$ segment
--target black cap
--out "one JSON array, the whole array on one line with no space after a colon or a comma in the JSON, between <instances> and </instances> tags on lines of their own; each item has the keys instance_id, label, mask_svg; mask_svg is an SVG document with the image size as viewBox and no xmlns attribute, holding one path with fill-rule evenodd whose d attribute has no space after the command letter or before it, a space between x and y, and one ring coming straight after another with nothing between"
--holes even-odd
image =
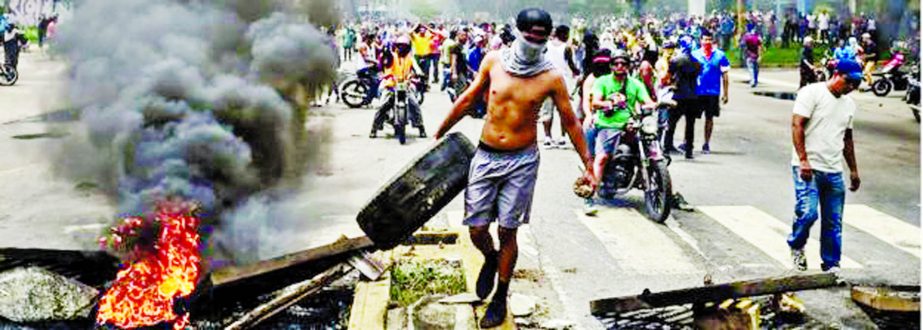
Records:
<instances>
[{"instance_id":1,"label":"black cap","mask_svg":"<svg viewBox=\"0 0 923 330\"><path fill-rule=\"evenodd\" d=\"M516 19L516 25L517 29L523 32L529 31L535 26L543 27L547 33L545 35L550 35L553 28L553 23L551 17L548 12L538 8L528 8L519 12Z\"/></svg>"}]
</instances>

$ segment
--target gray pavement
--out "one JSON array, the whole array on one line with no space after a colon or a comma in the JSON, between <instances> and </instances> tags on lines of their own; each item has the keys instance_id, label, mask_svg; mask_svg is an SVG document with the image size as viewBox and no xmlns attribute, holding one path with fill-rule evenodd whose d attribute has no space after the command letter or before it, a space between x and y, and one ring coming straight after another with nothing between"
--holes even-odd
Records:
<instances>
[{"instance_id":1,"label":"gray pavement","mask_svg":"<svg viewBox=\"0 0 923 330\"><path fill-rule=\"evenodd\" d=\"M746 72L733 69L729 102L716 122L711 155L697 154L694 160L677 159L670 167L674 188L699 209L693 212L676 211L665 225L653 224L638 213L641 195L633 192L622 202L606 208L597 219L578 216L582 203L570 190L578 174L579 159L571 148L543 150L531 224L520 233L522 248L519 268L540 270L545 276L531 284L516 283L513 288L540 297L548 317L574 320L581 329L603 328L601 321L589 315L589 300L640 293L645 287L655 291L701 285L704 274L711 274L716 282L771 276L791 272L773 253L784 245L784 229L790 226L793 200L790 160L790 101L755 95L744 83ZM331 241L341 234L359 235L354 216L384 182L435 141L412 137L404 147L391 137L368 138L373 109L349 109L338 103L313 110L307 129L319 145L307 176L289 203L305 216L302 223L271 223L261 230L266 245L259 254L268 257ZM54 176L46 154L64 139L15 139L16 135L62 130L76 134L68 124L16 123L0 125L0 181L0 245L60 248L92 247L95 236L113 218L112 204L98 193ZM870 210L882 228L899 228L902 223L919 232L920 202L919 127L898 93L884 99L860 93L856 127L856 147L863 188L846 196L852 211ZM851 281L920 285L919 239L895 243L848 223L844 227L844 253L862 268L845 269L842 276ZM0 87L0 122L14 121L55 110L65 87L59 84L64 66L33 53L22 58L20 83L12 87ZM866 316L852 307L840 289L803 293L812 315L829 324L860 328L869 326ZM428 132L433 133L452 105L434 85L422 108ZM763 70L760 91L794 91L798 85L795 70ZM434 226L458 225L464 208L459 197L430 223ZM476 143L483 121L465 117L455 128ZM699 123L696 147L701 147L702 127ZM748 223L752 227L736 230L739 223Z\"/></svg>"}]
</instances>

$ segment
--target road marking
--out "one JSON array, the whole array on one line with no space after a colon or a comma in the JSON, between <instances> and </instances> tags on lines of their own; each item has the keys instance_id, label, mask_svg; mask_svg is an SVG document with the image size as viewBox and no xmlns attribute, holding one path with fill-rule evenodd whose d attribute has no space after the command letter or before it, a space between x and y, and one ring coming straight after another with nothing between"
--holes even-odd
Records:
<instances>
[{"instance_id":1,"label":"road marking","mask_svg":"<svg viewBox=\"0 0 923 330\"><path fill-rule=\"evenodd\" d=\"M791 268L791 258L790 249L787 243L787 238L791 230L787 224L752 206L708 206L696 208L775 260L784 267ZM819 269L821 262L819 254L819 242L816 238L811 237L804 248L808 263L809 269ZM863 266L843 254L841 262L841 268L863 268ZM820 226L819 219L815 226Z\"/></svg>"},{"instance_id":2,"label":"road marking","mask_svg":"<svg viewBox=\"0 0 923 330\"><path fill-rule=\"evenodd\" d=\"M100 223L92 223L90 224L65 226L63 232L66 234L70 234L76 232L91 231L98 232L112 224Z\"/></svg>"},{"instance_id":3,"label":"road marking","mask_svg":"<svg viewBox=\"0 0 923 330\"><path fill-rule=\"evenodd\" d=\"M861 230L897 248L907 252L919 258L921 246L920 237L920 228L865 205L859 204L845 205L843 220L846 224Z\"/></svg>"},{"instance_id":4,"label":"road marking","mask_svg":"<svg viewBox=\"0 0 923 330\"><path fill-rule=\"evenodd\" d=\"M597 238L604 246L609 253L617 262L620 268L640 274L681 274L698 273L702 271L692 263L693 258L689 255L669 236L664 231L664 226L656 224L633 209L600 207L598 214L594 217L586 216L580 211L574 211L580 220Z\"/></svg>"}]
</instances>

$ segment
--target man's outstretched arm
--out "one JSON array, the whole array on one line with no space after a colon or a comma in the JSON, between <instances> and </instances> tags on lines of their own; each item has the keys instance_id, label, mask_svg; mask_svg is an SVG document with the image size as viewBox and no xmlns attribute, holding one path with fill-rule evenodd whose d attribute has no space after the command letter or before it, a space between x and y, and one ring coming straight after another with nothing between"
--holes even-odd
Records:
<instances>
[{"instance_id":1,"label":"man's outstretched arm","mask_svg":"<svg viewBox=\"0 0 923 330\"><path fill-rule=\"evenodd\" d=\"M477 97L481 96L482 91L489 87L489 70L495 61L495 57L494 53L488 53L483 62L472 84L458 97L449 113L435 134L435 138L439 139L443 136L465 115L467 110L473 105ZM466 79L463 77L457 77L457 79Z\"/></svg>"},{"instance_id":2,"label":"man's outstretched arm","mask_svg":"<svg viewBox=\"0 0 923 330\"><path fill-rule=\"evenodd\" d=\"M596 182L592 174L593 164L593 160L590 156L581 126L574 114L571 104L566 86L562 76L555 81L551 95L561 118L562 125L565 129L570 137L572 143L585 166L587 179L592 179L590 182Z\"/></svg>"}]
</instances>

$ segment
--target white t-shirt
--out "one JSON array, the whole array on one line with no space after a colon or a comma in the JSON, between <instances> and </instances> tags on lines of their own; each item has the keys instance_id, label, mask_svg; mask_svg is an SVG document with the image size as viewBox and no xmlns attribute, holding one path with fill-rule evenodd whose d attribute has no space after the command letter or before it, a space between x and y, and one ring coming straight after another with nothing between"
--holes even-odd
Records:
<instances>
[{"instance_id":1,"label":"white t-shirt","mask_svg":"<svg viewBox=\"0 0 923 330\"><path fill-rule=\"evenodd\" d=\"M574 84L574 79L572 71L567 63L565 52L567 48L567 45L557 40L548 42L547 47L546 57L563 76L566 84L570 90Z\"/></svg>"},{"instance_id":2,"label":"white t-shirt","mask_svg":"<svg viewBox=\"0 0 923 330\"><path fill-rule=\"evenodd\" d=\"M805 129L805 147L809 163L814 170L831 173L843 173L843 160L844 138L846 130L853 128L853 121L857 107L853 99L846 95L836 98L828 89L825 81L804 86L798 93L792 113L808 118ZM791 165L800 167L800 161L793 145Z\"/></svg>"},{"instance_id":3,"label":"white t-shirt","mask_svg":"<svg viewBox=\"0 0 923 330\"><path fill-rule=\"evenodd\" d=\"M821 30L825 30L829 29L829 17L826 13L822 13L818 18L818 28Z\"/></svg>"}]
</instances>

